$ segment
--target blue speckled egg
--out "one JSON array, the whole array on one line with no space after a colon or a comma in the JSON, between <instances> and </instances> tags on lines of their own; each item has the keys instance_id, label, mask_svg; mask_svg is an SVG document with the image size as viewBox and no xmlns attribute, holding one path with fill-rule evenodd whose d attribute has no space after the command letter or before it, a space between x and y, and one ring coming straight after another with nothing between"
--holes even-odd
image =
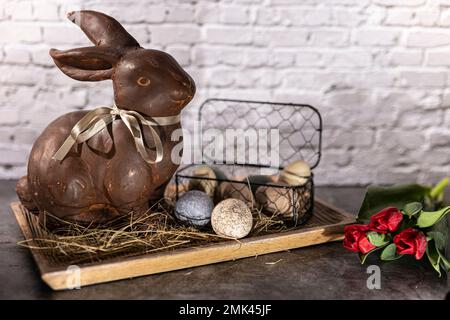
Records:
<instances>
[{"instance_id":1,"label":"blue speckled egg","mask_svg":"<svg viewBox=\"0 0 450 320\"><path fill-rule=\"evenodd\" d=\"M175 216L181 221L192 225L197 227L201 227L205 226L210 222L211 216L212 211L214 207L213 201L205 192L197 190L191 190L182 195L176 203L175 208Z\"/></svg>"}]
</instances>

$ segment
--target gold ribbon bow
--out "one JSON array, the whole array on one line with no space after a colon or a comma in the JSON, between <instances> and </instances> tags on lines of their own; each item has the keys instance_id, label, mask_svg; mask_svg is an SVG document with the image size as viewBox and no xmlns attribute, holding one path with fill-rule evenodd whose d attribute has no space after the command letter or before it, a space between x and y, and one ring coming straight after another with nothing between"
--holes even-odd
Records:
<instances>
[{"instance_id":1,"label":"gold ribbon bow","mask_svg":"<svg viewBox=\"0 0 450 320\"><path fill-rule=\"evenodd\" d=\"M112 107L106 106L97 108L88 112L82 119L78 121L72 129L70 134L52 158L60 161L64 159L74 144L83 143L102 130L110 123L111 123L119 117L127 127L134 139L137 151L148 164L152 164L160 162L163 157L163 148L161 140L153 126L163 126L176 124L180 122L180 115L159 117L152 117L152 120L145 119L142 115L135 111L131 111L120 109L115 105ZM150 159L144 145L143 134L140 127L140 124L147 126L150 130L156 147L156 156L155 160Z\"/></svg>"}]
</instances>

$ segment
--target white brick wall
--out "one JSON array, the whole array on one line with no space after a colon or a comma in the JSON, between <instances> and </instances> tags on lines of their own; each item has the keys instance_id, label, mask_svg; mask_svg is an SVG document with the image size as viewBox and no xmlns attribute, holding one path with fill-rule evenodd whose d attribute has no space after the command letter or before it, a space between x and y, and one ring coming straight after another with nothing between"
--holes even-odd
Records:
<instances>
[{"instance_id":1,"label":"white brick wall","mask_svg":"<svg viewBox=\"0 0 450 320\"><path fill-rule=\"evenodd\" d=\"M70 48L90 44L82 32L65 18L66 12L82 8L99 10L114 16L145 46L170 51L194 77L198 87L197 97L186 111L183 121L187 127L200 102L208 97L259 99L313 104L321 111L324 121L324 141L322 161L316 173L317 183L336 185L407 182L431 182L450 173L450 19L450 0L287 0L111 0L93 1L38 0L28 1L0 0L0 178L17 178L25 173L27 155L36 136L54 118L69 111L111 102L111 83L81 83L68 78L55 68L48 54L49 47Z\"/></svg>"}]
</instances>

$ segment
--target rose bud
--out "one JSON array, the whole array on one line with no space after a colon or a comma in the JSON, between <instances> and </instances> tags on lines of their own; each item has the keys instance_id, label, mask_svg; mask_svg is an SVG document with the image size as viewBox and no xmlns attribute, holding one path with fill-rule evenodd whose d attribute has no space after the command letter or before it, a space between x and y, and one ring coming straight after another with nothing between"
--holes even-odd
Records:
<instances>
[{"instance_id":1,"label":"rose bud","mask_svg":"<svg viewBox=\"0 0 450 320\"><path fill-rule=\"evenodd\" d=\"M364 254L376 248L377 247L370 242L365 234L369 230L367 225L359 225L355 224L355 225L346 226L344 229L345 237L344 236L343 246L347 249L354 252L360 252Z\"/></svg>"},{"instance_id":2,"label":"rose bud","mask_svg":"<svg viewBox=\"0 0 450 320\"><path fill-rule=\"evenodd\" d=\"M388 207L376 214L371 217L369 225L370 230L375 231L379 233L387 233L395 231L399 226L403 219L403 215L397 208L393 207Z\"/></svg>"},{"instance_id":3,"label":"rose bud","mask_svg":"<svg viewBox=\"0 0 450 320\"><path fill-rule=\"evenodd\" d=\"M427 247L427 242L426 237L421 231L411 228L407 228L395 236L393 240L397 248L397 254L405 254L414 255L416 260L420 260L423 256L426 251Z\"/></svg>"}]
</instances>

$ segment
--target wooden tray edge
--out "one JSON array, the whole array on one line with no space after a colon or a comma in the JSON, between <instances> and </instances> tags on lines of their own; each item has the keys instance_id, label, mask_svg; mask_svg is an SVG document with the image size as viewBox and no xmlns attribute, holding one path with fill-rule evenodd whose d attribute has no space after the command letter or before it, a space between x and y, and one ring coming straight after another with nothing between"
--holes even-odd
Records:
<instances>
[{"instance_id":1,"label":"wooden tray edge","mask_svg":"<svg viewBox=\"0 0 450 320\"><path fill-rule=\"evenodd\" d=\"M234 241L214 244L198 247L181 249L174 252L144 255L126 258L122 261L111 262L98 265L88 265L79 267L79 274L80 286L84 286L171 271L261 255L329 242L343 240L342 232L345 225L354 223L355 218L349 214L333 207L321 200L316 200L345 216L344 220L338 223L321 227L315 227L307 230L297 231L292 231L276 235L261 236L256 239L244 239L240 242ZM41 278L54 290L70 289L74 279L73 269L69 270L53 269L46 264L45 259L39 251L30 249L41 273ZM13 202L10 207L14 213L25 238L31 237L31 231L23 215L21 202Z\"/></svg>"},{"instance_id":2,"label":"wooden tray edge","mask_svg":"<svg viewBox=\"0 0 450 320\"><path fill-rule=\"evenodd\" d=\"M25 213L23 212L23 208L22 204L18 201L10 203L10 206L14 214L19 226L22 233L25 239L28 239L32 237L32 233L28 223L25 218ZM30 249L30 250L35 261L41 274L42 275L50 271L51 269L46 262L45 258L39 250Z\"/></svg>"}]
</instances>

